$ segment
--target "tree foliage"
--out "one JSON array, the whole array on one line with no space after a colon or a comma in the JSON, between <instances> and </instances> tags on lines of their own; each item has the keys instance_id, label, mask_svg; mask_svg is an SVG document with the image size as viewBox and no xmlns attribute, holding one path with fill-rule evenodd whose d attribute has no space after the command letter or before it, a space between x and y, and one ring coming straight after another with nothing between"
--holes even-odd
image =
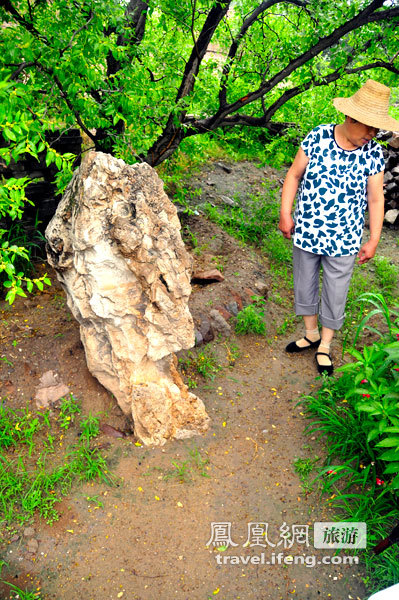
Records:
<instances>
[{"instance_id":1,"label":"tree foliage","mask_svg":"<svg viewBox=\"0 0 399 600\"><path fill-rule=\"evenodd\" d=\"M0 68L3 82L0 91L0 125L5 143L0 150L0 158L7 164L27 153L35 156L42 152L61 169L70 170L71 158L57 155L45 141L44 131L77 126L85 133L92 148L112 153L128 162L143 161L156 166L172 155L184 139L219 129L236 126L263 128L271 137L287 129L287 122L309 123L309 111L316 109L315 103L302 104L315 90L326 89L319 99L331 96L331 84L345 83L345 95L352 92L370 73L381 81L392 84L399 72L398 46L399 1L393 0L178 0L0 0L0 15L2 19ZM0 197L0 215L6 212L17 217L24 201L24 181L6 183Z\"/></svg>"}]
</instances>

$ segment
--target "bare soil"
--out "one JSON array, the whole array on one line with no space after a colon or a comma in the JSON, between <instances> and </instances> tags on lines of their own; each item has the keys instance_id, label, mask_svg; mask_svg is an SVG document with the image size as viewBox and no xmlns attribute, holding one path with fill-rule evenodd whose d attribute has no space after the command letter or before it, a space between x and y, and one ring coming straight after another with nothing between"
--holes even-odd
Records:
<instances>
[{"instance_id":1,"label":"bare soil","mask_svg":"<svg viewBox=\"0 0 399 600\"><path fill-rule=\"evenodd\" d=\"M295 458L312 458L323 455L322 442L303 433L307 422L297 399L318 387L312 351L294 357L284 354L285 344L299 335L300 330L278 337L275 330L290 310L268 302L266 308L268 331L266 337L248 335L215 340L210 344L223 367L212 381L198 377L198 387L193 391L204 401L212 422L206 435L153 448L140 446L132 434L122 440L102 435L97 442L104 445L112 472L121 479L116 488L97 483L78 487L59 505L60 519L51 526L36 518L32 524L39 549L33 553L28 551L28 538L23 536L24 525L2 540L2 559L8 563L2 576L16 585L39 590L44 600L113 600L121 597L127 600L205 600L216 597L221 600L270 600L365 599L361 555L359 565L320 564L330 552L313 548L313 522L333 520L327 498L304 493L293 466ZM53 286L41 294L17 300L12 307L1 302L0 352L11 364L0 362L1 395L12 408L30 404L42 373L53 369L81 402L83 414L100 413L102 422L124 431L129 426L112 396L88 373L78 327L67 308L64 293L51 272ZM242 245L200 216L191 218L190 226L205 249L193 256L197 268L215 267L216 256L226 281L193 288L190 306L197 324L212 307L232 300L232 293L240 293L261 278L271 287L267 261L255 251ZM203 183L203 200L210 193L216 198L228 192L247 193L259 186L266 175L278 181L281 175L247 164L231 165L231 174L212 164L196 177ZM231 539L234 544L221 553L210 541L213 523L231 523ZM282 533L296 524L309 527L309 547L299 541L285 548ZM266 547L247 545L248 523L268 523ZM281 552L283 557L315 556L316 565L272 564ZM255 560L246 564L218 564L224 557L239 556ZM234 364L229 360L228 346L236 343L240 354ZM0 598L9 598L9 589L0 586ZM334 350L336 365L340 362L339 343ZM387 231L392 246L394 233ZM209 192L206 182L214 182ZM290 303L290 292L283 292ZM48 270L44 263L37 268Z\"/></svg>"}]
</instances>

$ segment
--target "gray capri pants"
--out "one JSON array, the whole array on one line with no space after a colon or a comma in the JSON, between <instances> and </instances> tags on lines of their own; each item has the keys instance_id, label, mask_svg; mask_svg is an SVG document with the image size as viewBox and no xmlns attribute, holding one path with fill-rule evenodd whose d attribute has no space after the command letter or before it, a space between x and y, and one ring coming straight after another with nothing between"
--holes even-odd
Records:
<instances>
[{"instance_id":1,"label":"gray capri pants","mask_svg":"<svg viewBox=\"0 0 399 600\"><path fill-rule=\"evenodd\" d=\"M345 305L350 282L355 262L356 255L333 257L315 254L303 250L293 245L293 269L294 279L295 313L302 316L318 314L320 322L323 326L336 330L341 329L345 316ZM323 275L321 301L319 301L319 274L321 265L323 269Z\"/></svg>"}]
</instances>

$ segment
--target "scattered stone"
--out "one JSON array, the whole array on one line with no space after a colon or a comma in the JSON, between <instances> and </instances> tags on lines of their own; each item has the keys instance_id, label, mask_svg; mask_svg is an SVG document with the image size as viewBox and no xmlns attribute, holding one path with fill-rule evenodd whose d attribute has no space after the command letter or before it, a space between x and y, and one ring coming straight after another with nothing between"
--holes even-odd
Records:
<instances>
[{"instance_id":1,"label":"scattered stone","mask_svg":"<svg viewBox=\"0 0 399 600\"><path fill-rule=\"evenodd\" d=\"M241 296L236 292L234 290L230 290L231 295L236 303L237 303L238 309L240 312L243 308L243 300Z\"/></svg>"},{"instance_id":2,"label":"scattered stone","mask_svg":"<svg viewBox=\"0 0 399 600\"><path fill-rule=\"evenodd\" d=\"M224 336L229 336L231 332L231 327L217 309L212 309L210 312L211 323L214 330L220 332Z\"/></svg>"},{"instance_id":3,"label":"scattered stone","mask_svg":"<svg viewBox=\"0 0 399 600\"><path fill-rule=\"evenodd\" d=\"M234 302L229 302L226 306L227 309L233 316L237 316L239 311L238 305L237 302L233 301Z\"/></svg>"},{"instance_id":4,"label":"scattered stone","mask_svg":"<svg viewBox=\"0 0 399 600\"><path fill-rule=\"evenodd\" d=\"M393 209L389 210L385 213L384 220L388 223L392 225L395 223L398 218L399 214L399 209Z\"/></svg>"},{"instance_id":5,"label":"scattered stone","mask_svg":"<svg viewBox=\"0 0 399 600\"><path fill-rule=\"evenodd\" d=\"M256 280L254 284L254 287L258 294L265 298L267 298L268 294L268 287L266 282L262 280Z\"/></svg>"},{"instance_id":6,"label":"scattered stone","mask_svg":"<svg viewBox=\"0 0 399 600\"><path fill-rule=\"evenodd\" d=\"M59 381L59 374L51 370L44 372L40 379L40 382L35 394L35 398L36 404L39 409L47 408L61 398L70 394L70 390L64 383Z\"/></svg>"},{"instance_id":7,"label":"scattered stone","mask_svg":"<svg viewBox=\"0 0 399 600\"><path fill-rule=\"evenodd\" d=\"M196 328L194 332L195 334L195 346L198 346L204 343L203 337L201 333Z\"/></svg>"},{"instance_id":8,"label":"scattered stone","mask_svg":"<svg viewBox=\"0 0 399 600\"><path fill-rule=\"evenodd\" d=\"M218 305L220 306L215 306L215 309L221 314L223 318L227 321L233 316L233 313L228 311L224 306Z\"/></svg>"},{"instance_id":9,"label":"scattered stone","mask_svg":"<svg viewBox=\"0 0 399 600\"><path fill-rule=\"evenodd\" d=\"M227 173L231 173L232 172L232 168L220 162L217 162L214 164L223 170Z\"/></svg>"},{"instance_id":10,"label":"scattered stone","mask_svg":"<svg viewBox=\"0 0 399 600\"><path fill-rule=\"evenodd\" d=\"M208 284L214 282L219 282L224 281L224 277L220 271L216 269L204 271L196 271L193 275L191 281L194 283L199 283Z\"/></svg>"},{"instance_id":11,"label":"scattered stone","mask_svg":"<svg viewBox=\"0 0 399 600\"><path fill-rule=\"evenodd\" d=\"M180 233L181 228L175 206L168 199L156 171L145 163L130 165L107 154L89 151L69 184L53 218L46 229L49 262L66 292L68 306L79 323L89 371L114 395L123 412L133 418L135 433L144 444L162 445L169 439L181 439L204 433L210 424L202 401L188 390L177 370L175 352L193 347L195 341L193 320L188 308L188 299L191 292L190 279L192 261L184 246Z\"/></svg>"},{"instance_id":12,"label":"scattered stone","mask_svg":"<svg viewBox=\"0 0 399 600\"><path fill-rule=\"evenodd\" d=\"M259 293L255 291L250 288L244 288L244 290L243 290L246 296L246 300L251 303L253 302L252 297L253 296L259 296Z\"/></svg>"},{"instance_id":13,"label":"scattered stone","mask_svg":"<svg viewBox=\"0 0 399 600\"><path fill-rule=\"evenodd\" d=\"M233 199L227 196L223 195L220 197L223 203L228 205L231 206L235 206L236 204Z\"/></svg>"},{"instance_id":14,"label":"scattered stone","mask_svg":"<svg viewBox=\"0 0 399 600\"><path fill-rule=\"evenodd\" d=\"M123 438L127 437L125 433L119 430L108 424L101 424L100 427L101 432L105 435L116 438Z\"/></svg>"},{"instance_id":15,"label":"scattered stone","mask_svg":"<svg viewBox=\"0 0 399 600\"><path fill-rule=\"evenodd\" d=\"M212 236L212 239L208 242L207 246L209 250L209 251L213 253L212 259L216 256L214 255L221 255L225 245L225 242L222 235L215 235L217 236Z\"/></svg>"},{"instance_id":16,"label":"scattered stone","mask_svg":"<svg viewBox=\"0 0 399 600\"><path fill-rule=\"evenodd\" d=\"M29 538L34 536L35 534L35 529L32 527L26 527L23 532L23 536L26 538Z\"/></svg>"},{"instance_id":17,"label":"scattered stone","mask_svg":"<svg viewBox=\"0 0 399 600\"><path fill-rule=\"evenodd\" d=\"M204 343L208 343L214 339L214 333L211 324L210 320L204 315L201 315L201 322L199 327L199 331L202 336L203 340Z\"/></svg>"},{"instance_id":18,"label":"scattered stone","mask_svg":"<svg viewBox=\"0 0 399 600\"><path fill-rule=\"evenodd\" d=\"M35 538L30 538L27 544L27 549L29 553L33 554L37 553L39 547L39 543L38 542Z\"/></svg>"},{"instance_id":19,"label":"scattered stone","mask_svg":"<svg viewBox=\"0 0 399 600\"><path fill-rule=\"evenodd\" d=\"M388 143L388 145L395 149L399 149L399 135L398 133L394 133Z\"/></svg>"},{"instance_id":20,"label":"scattered stone","mask_svg":"<svg viewBox=\"0 0 399 600\"><path fill-rule=\"evenodd\" d=\"M394 177L390 171L386 171L384 175L384 183L388 183L392 181Z\"/></svg>"}]
</instances>

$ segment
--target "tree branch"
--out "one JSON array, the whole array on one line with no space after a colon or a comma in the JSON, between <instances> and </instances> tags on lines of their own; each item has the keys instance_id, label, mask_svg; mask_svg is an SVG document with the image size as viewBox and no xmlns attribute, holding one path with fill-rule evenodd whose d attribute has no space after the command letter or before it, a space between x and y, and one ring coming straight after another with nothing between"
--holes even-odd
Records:
<instances>
[{"instance_id":1,"label":"tree branch","mask_svg":"<svg viewBox=\"0 0 399 600\"><path fill-rule=\"evenodd\" d=\"M285 103L294 97L303 93L313 87L325 86L339 79L342 75L342 69L338 69L325 76L318 82L311 78L299 86L286 91L268 110L263 116L257 117L240 113L228 116L218 123L217 127L230 127L240 125L255 127L266 127L267 129L281 132L284 127L293 124L271 122L271 118L276 111ZM183 137L188 137L200 133L210 132L216 128L213 124L211 118L207 119L197 120L193 117L187 118L184 123L185 127ZM399 71L392 63L383 61L376 61L371 63L353 68L347 67L343 70L347 74L354 74L376 68L384 68L398 75Z\"/></svg>"},{"instance_id":2,"label":"tree branch","mask_svg":"<svg viewBox=\"0 0 399 600\"><path fill-rule=\"evenodd\" d=\"M33 25L33 24L20 14L11 3L10 0L0 0L0 6L1 6L14 17L15 20L19 23L36 38L38 39L46 45L49 45L48 39L39 32Z\"/></svg>"},{"instance_id":3,"label":"tree branch","mask_svg":"<svg viewBox=\"0 0 399 600\"><path fill-rule=\"evenodd\" d=\"M198 73L201 62L208 48L209 44L218 25L227 12L232 0L218 0L209 13L207 17L189 58L187 62L180 86L176 97L176 101L190 94L195 84L195 78Z\"/></svg>"},{"instance_id":4,"label":"tree branch","mask_svg":"<svg viewBox=\"0 0 399 600\"><path fill-rule=\"evenodd\" d=\"M125 16L130 32L129 38L120 34L117 38L116 45L119 47L123 47L129 44L137 47L141 42L144 36L145 28L149 5L145 0L130 0L125 10ZM109 52L106 59L107 61L107 78L117 73L121 68L121 62L115 58L111 52ZM115 30L110 31L114 32Z\"/></svg>"},{"instance_id":5,"label":"tree branch","mask_svg":"<svg viewBox=\"0 0 399 600\"><path fill-rule=\"evenodd\" d=\"M263 95L267 93L287 77L294 71L319 54L328 48L336 44L343 36L352 31L371 22L371 17L373 22L389 19L399 15L399 8L386 10L373 14L379 8L384 4L384 0L373 0L366 8L351 19L336 29L326 37L322 38L312 47L301 55L292 60L288 65L256 90L247 94L246 96L235 102L228 105L221 105L218 111L213 118L215 122L216 126L224 120L226 116L259 98Z\"/></svg>"},{"instance_id":6,"label":"tree branch","mask_svg":"<svg viewBox=\"0 0 399 600\"><path fill-rule=\"evenodd\" d=\"M252 12L244 21L237 36L233 40L232 44L230 46L227 58L223 68L219 96L219 101L221 106L227 103L227 83L232 63L237 53L240 42L247 32L248 30L263 12L282 1L280 0L265 0L256 8ZM295 4L303 8L307 3L306 1L294 0L288 0L288 4Z\"/></svg>"},{"instance_id":7,"label":"tree branch","mask_svg":"<svg viewBox=\"0 0 399 600\"><path fill-rule=\"evenodd\" d=\"M79 29L74 32L72 36L70 41L66 47L61 50L60 51L60 58L64 54L67 49L72 47L73 42L76 36L83 30L87 28L94 17L94 13L90 10L88 19Z\"/></svg>"}]
</instances>

